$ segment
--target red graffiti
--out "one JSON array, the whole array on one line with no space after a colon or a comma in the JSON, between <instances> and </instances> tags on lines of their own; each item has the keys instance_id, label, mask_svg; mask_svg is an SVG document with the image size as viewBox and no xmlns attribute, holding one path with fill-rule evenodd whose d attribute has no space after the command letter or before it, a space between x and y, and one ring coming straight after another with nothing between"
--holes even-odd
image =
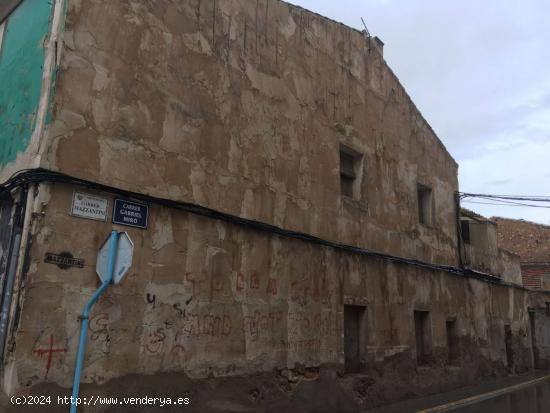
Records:
<instances>
[{"instance_id":1,"label":"red graffiti","mask_svg":"<svg viewBox=\"0 0 550 413\"><path fill-rule=\"evenodd\" d=\"M238 292L242 291L247 288L252 290L256 290L260 289L260 279L259 275L255 272L250 272L248 275L242 272L238 272L236 275L235 285Z\"/></svg>"},{"instance_id":2,"label":"red graffiti","mask_svg":"<svg viewBox=\"0 0 550 413\"><path fill-rule=\"evenodd\" d=\"M249 279L249 283L250 289L259 289L260 287L260 281L259 277L257 273L253 272L252 274L251 272Z\"/></svg>"},{"instance_id":3,"label":"red graffiti","mask_svg":"<svg viewBox=\"0 0 550 413\"><path fill-rule=\"evenodd\" d=\"M269 278L266 292L269 294L273 295L277 295L277 280L273 278Z\"/></svg>"},{"instance_id":4,"label":"red graffiti","mask_svg":"<svg viewBox=\"0 0 550 413\"><path fill-rule=\"evenodd\" d=\"M245 276L243 273L239 272L238 271L236 278L236 287L237 291L241 291L244 290L246 284L245 283Z\"/></svg>"},{"instance_id":5,"label":"red graffiti","mask_svg":"<svg viewBox=\"0 0 550 413\"><path fill-rule=\"evenodd\" d=\"M184 346L176 344L177 345L173 345L172 350L171 348L170 354L174 356L178 355L181 353L185 353L185 349Z\"/></svg>"},{"instance_id":6,"label":"red graffiti","mask_svg":"<svg viewBox=\"0 0 550 413\"><path fill-rule=\"evenodd\" d=\"M50 343L48 349L37 349L32 352L36 354L42 358L42 356L47 354L46 372L44 378L47 378L49 372L51 367L53 355L55 353L66 353L68 349L64 348L54 348L54 341L52 333L50 336Z\"/></svg>"},{"instance_id":7,"label":"red graffiti","mask_svg":"<svg viewBox=\"0 0 550 413\"><path fill-rule=\"evenodd\" d=\"M226 315L220 316L212 314L206 314L202 315L196 314L188 314L185 318L183 327L181 328L183 334L188 337L193 336L205 336L218 337L230 335L232 328L231 318Z\"/></svg>"},{"instance_id":8,"label":"red graffiti","mask_svg":"<svg viewBox=\"0 0 550 413\"><path fill-rule=\"evenodd\" d=\"M230 296L230 292L227 285L226 281L222 279L214 278L212 281L212 291L218 295L220 295L226 297Z\"/></svg>"},{"instance_id":9,"label":"red graffiti","mask_svg":"<svg viewBox=\"0 0 550 413\"><path fill-rule=\"evenodd\" d=\"M206 282L206 278L204 274L200 275L194 274L191 272L187 272L185 276L185 280L190 283L192 284L192 294L195 295L200 293L202 288L202 284Z\"/></svg>"},{"instance_id":10,"label":"red graffiti","mask_svg":"<svg viewBox=\"0 0 550 413\"><path fill-rule=\"evenodd\" d=\"M279 326L282 319L282 312L278 311L263 314L259 311L255 311L253 315L243 317L243 333L249 336L253 340L257 340L263 333L271 337Z\"/></svg>"},{"instance_id":11,"label":"red graffiti","mask_svg":"<svg viewBox=\"0 0 550 413\"><path fill-rule=\"evenodd\" d=\"M332 297L334 296L334 291L329 286L326 278L319 280L312 280L306 277L302 279L291 282L290 287L291 290L290 295L290 301L305 305L311 302L321 303L326 305L330 305Z\"/></svg>"},{"instance_id":12,"label":"red graffiti","mask_svg":"<svg viewBox=\"0 0 550 413\"><path fill-rule=\"evenodd\" d=\"M318 337L328 337L336 333L335 320L331 313L323 313L309 314L305 312L294 312L288 314L288 321L289 319L288 330L290 336L309 336L314 335Z\"/></svg>"},{"instance_id":13,"label":"red graffiti","mask_svg":"<svg viewBox=\"0 0 550 413\"><path fill-rule=\"evenodd\" d=\"M299 340L289 341L287 344L287 348L289 351L298 352L316 353L320 352L321 344L319 339L307 339L305 340Z\"/></svg>"}]
</instances>

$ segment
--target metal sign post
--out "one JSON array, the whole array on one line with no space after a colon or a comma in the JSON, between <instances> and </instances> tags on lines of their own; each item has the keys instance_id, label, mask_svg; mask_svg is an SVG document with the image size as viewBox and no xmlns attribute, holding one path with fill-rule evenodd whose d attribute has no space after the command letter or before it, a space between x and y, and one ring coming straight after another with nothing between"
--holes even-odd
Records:
<instances>
[{"instance_id":1,"label":"metal sign post","mask_svg":"<svg viewBox=\"0 0 550 413\"><path fill-rule=\"evenodd\" d=\"M133 244L127 234L113 230L108 238L101 247L98 256L96 270L102 282L101 286L92 296L85 306L81 318L82 321L74 375L70 413L76 413L77 411L79 390L84 361L89 317L93 306L111 283L119 282L128 270L131 264L133 251Z\"/></svg>"}]
</instances>

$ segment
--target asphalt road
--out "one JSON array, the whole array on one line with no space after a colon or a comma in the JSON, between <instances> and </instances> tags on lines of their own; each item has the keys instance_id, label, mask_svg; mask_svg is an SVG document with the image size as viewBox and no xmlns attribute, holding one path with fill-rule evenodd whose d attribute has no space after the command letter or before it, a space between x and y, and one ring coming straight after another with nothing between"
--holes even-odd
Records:
<instances>
[{"instance_id":1,"label":"asphalt road","mask_svg":"<svg viewBox=\"0 0 550 413\"><path fill-rule=\"evenodd\" d=\"M545 413L550 412L550 384L545 383L535 386L526 388L472 405L453 410L453 412L460 413L513 413L517 412L526 413Z\"/></svg>"},{"instance_id":2,"label":"asphalt road","mask_svg":"<svg viewBox=\"0 0 550 413\"><path fill-rule=\"evenodd\" d=\"M519 376L511 376L493 381L486 381L445 393L435 394L431 396L406 401L373 409L363 411L363 413L412 413L416 412L429 413L441 413L445 412L462 413L540 413L550 413L550 372L546 371Z\"/></svg>"}]
</instances>

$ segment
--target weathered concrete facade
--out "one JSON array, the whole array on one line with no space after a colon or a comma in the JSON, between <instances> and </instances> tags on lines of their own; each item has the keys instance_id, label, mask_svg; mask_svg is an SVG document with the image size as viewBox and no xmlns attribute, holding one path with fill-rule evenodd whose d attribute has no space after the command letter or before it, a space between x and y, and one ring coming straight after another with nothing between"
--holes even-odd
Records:
<instances>
[{"instance_id":1,"label":"weathered concrete facade","mask_svg":"<svg viewBox=\"0 0 550 413\"><path fill-rule=\"evenodd\" d=\"M550 360L550 349L544 344L546 295L455 271L459 265L455 194L458 190L457 166L384 61L380 42L352 29L289 4L273 0L103 1L68 0L58 43L56 87L48 97L52 116L40 136L34 165L107 185L111 190L86 189L68 182L38 183L27 194L25 265L21 264L4 359L3 386L7 394L48 381L66 387L71 384L82 306L98 286L94 265L98 249L113 226L110 215L105 222L76 218L69 213L74 189L108 199L110 214L117 189L167 200L198 204L218 211L358 247L352 252L200 215L150 201L150 219L146 230L115 226L130 233L136 249L133 267L122 284L111 287L95 308L90 323L84 382L102 384L119 377L179 372L195 378L249 374L298 367L354 372L341 381L369 378L356 404L365 406L469 383L489 375L524 371L534 368L532 341L539 343L536 358ZM360 248L452 267L445 271L375 258ZM85 261L83 268L62 269L43 260L46 253L68 253ZM537 340L532 340L529 309L536 311ZM352 160L352 176L342 176L345 160ZM349 194L341 193L346 179L353 179ZM11 163L2 170L3 178L15 167Z\"/></svg>"},{"instance_id":2,"label":"weathered concrete facade","mask_svg":"<svg viewBox=\"0 0 550 413\"><path fill-rule=\"evenodd\" d=\"M85 178L166 198L189 201L238 215L344 242L441 263L456 264L456 238L453 194L457 189L456 164L418 112L376 48L374 40L367 42L361 33L304 10L276 1L263 1L255 5L248 1L194 1L144 3L131 1L90 3L70 1L63 41L64 46L55 97L55 119L48 131L48 155L42 166ZM343 143L362 155L360 187L355 202L346 202L339 194L339 146ZM436 207L433 227L417 226L416 201L417 181L432 188Z\"/></svg>"},{"instance_id":3,"label":"weathered concrete facade","mask_svg":"<svg viewBox=\"0 0 550 413\"><path fill-rule=\"evenodd\" d=\"M389 392L389 399L443 389L505 371L522 372L534 368L528 309L536 304L540 360L548 359L543 295L540 299L524 290L378 260L262 233L171 209L153 206L149 230L128 229L138 251L132 270L122 284L111 288L95 309L90 324L84 381L99 383L130 374L155 374L179 370L194 378L242 374L294 367L298 363L309 367L330 366L345 370L344 313L345 305L363 306L366 315L361 322L361 371L373 379L367 404L380 401L377 396ZM43 217L34 224L32 254L24 286L20 321L8 367L14 388L49 381L70 387L80 324L76 317L97 286L94 266L97 249L113 225L85 220L78 221L79 231L72 230L76 218L66 215L74 187L58 185L42 188L36 202ZM429 346L426 363L418 368L414 316L415 311L429 311ZM87 262L84 268L61 269L43 261L44 253L68 251ZM450 362L450 347L446 322L455 322L454 341L459 358ZM45 356L52 341L56 350L50 364ZM510 326L513 339L507 350L505 326Z\"/></svg>"},{"instance_id":4,"label":"weathered concrete facade","mask_svg":"<svg viewBox=\"0 0 550 413\"><path fill-rule=\"evenodd\" d=\"M498 240L498 234L497 223L463 208L460 216L462 248L463 252L463 264L467 267L499 277L505 281L511 283L518 285L522 285L522 274L520 260L520 256L515 254L500 247Z\"/></svg>"}]
</instances>

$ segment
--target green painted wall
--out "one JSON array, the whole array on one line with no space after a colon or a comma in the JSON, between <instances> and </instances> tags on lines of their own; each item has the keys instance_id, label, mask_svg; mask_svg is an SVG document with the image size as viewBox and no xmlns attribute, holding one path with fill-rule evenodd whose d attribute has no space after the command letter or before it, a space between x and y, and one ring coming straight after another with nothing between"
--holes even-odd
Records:
<instances>
[{"instance_id":1,"label":"green painted wall","mask_svg":"<svg viewBox=\"0 0 550 413\"><path fill-rule=\"evenodd\" d=\"M23 152L28 146L35 123L35 117L37 112L42 84L42 75L44 60L44 42L50 30L52 0L24 0L21 4L7 19L6 29L0 54L0 167L14 160L19 152Z\"/></svg>"}]
</instances>

